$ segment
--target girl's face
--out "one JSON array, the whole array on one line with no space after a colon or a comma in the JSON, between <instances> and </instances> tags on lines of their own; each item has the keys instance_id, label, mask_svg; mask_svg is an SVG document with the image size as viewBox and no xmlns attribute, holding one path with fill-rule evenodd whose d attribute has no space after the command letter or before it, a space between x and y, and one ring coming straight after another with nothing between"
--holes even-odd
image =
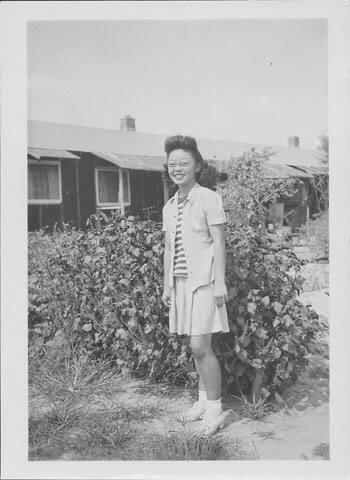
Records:
<instances>
[{"instance_id":1,"label":"girl's face","mask_svg":"<svg viewBox=\"0 0 350 480\"><path fill-rule=\"evenodd\" d=\"M196 179L196 173L200 171L200 166L196 164L196 163L190 152L185 151L181 149L177 149L172 151L169 155L168 160L168 169L169 175L171 179L176 185L184 187L195 183Z\"/></svg>"}]
</instances>

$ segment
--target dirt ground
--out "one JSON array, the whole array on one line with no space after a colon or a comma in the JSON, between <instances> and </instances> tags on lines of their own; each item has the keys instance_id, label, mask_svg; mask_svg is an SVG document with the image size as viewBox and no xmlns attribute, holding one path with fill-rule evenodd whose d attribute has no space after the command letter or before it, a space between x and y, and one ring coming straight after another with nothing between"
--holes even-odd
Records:
<instances>
[{"instance_id":1,"label":"dirt ground","mask_svg":"<svg viewBox=\"0 0 350 480\"><path fill-rule=\"evenodd\" d=\"M224 398L223 406L232 410L230 423L218 434L224 436L227 459L235 459L229 455L232 447L232 455L236 455L238 444L242 453L246 459L279 460L326 459L329 455L329 443L328 362L324 355L314 354L307 369L295 384L284 392L283 397L285 405L279 405L279 410L267 416L261 421L255 421L242 417L242 406L240 400L233 397ZM196 423L184 425L181 421L181 416L191 404L194 392L177 387L159 385L155 386L147 385L141 381L133 381L123 380L122 390L118 395L118 400L128 404L154 406L158 409L159 416L141 424L140 432L168 433L175 430L189 429L194 428Z\"/></svg>"},{"instance_id":2,"label":"dirt ground","mask_svg":"<svg viewBox=\"0 0 350 480\"><path fill-rule=\"evenodd\" d=\"M223 436L225 448L225 459L282 460L322 460L329 459L329 375L328 334L320 336L319 341L309 359L309 364L296 383L284 391L282 399L269 414L259 421L246 418L241 400L232 396L223 399L224 409L231 409L228 425L217 434ZM177 431L191 430L196 424L184 424L181 420L181 416L192 403L195 394L193 390L162 384L150 385L140 380L132 380L120 377L116 381L118 386L113 395L100 399L97 395L95 409L101 408L99 404L103 399L103 408L110 410L115 402L137 407L154 414L145 416L139 423L137 429L141 438L152 433L166 433ZM312 305L319 315L321 322L328 324L328 285L324 282L328 277L328 273L317 283L318 290L312 290L312 278L318 275L318 271L325 272L326 267L307 266L309 287L300 298L303 303ZM43 415L47 409L47 404L39 392L31 391L29 400L31 418ZM65 451L56 459L65 460L77 460L73 453Z\"/></svg>"},{"instance_id":3,"label":"dirt ground","mask_svg":"<svg viewBox=\"0 0 350 480\"><path fill-rule=\"evenodd\" d=\"M241 400L232 396L223 399L223 407L232 411L227 426L218 433L224 440L224 459L231 460L321 460L329 458L329 420L328 359L324 351L321 353L315 352L310 359L310 364L295 384L286 390L283 395L284 404L277 404L276 409L260 421L255 421L245 417ZM197 422L185 425L181 420L181 416L193 402L195 392L190 389L163 384L150 385L140 380L121 379L116 379L118 387L112 396L100 398L96 396L91 412L100 410L102 401L105 411L113 410L114 403L145 410L146 416L137 424L138 438L145 438L153 433L167 435L175 431L184 433L194 428ZM30 416L43 415L47 410L47 404L37 391L30 398ZM53 459L66 460L81 460L80 453L67 449ZM151 411L152 415L146 415ZM70 433L74 436L74 430Z\"/></svg>"},{"instance_id":4,"label":"dirt ground","mask_svg":"<svg viewBox=\"0 0 350 480\"><path fill-rule=\"evenodd\" d=\"M329 377L328 336L320 338L320 342L311 356L309 365L295 384L285 390L283 396L284 404L280 404L277 411L267 416L261 421L255 421L242 417L242 406L240 400L232 397L224 399L224 407L232 410L230 422L221 432L225 439L228 460L230 456L230 445L237 446L238 442L241 450L249 459L274 460L329 459ZM138 382L124 383L125 401L154 402L159 406L160 416L143 427L159 432L165 432L172 429L191 428L191 426L184 427L178 420L181 415L191 404L193 392L164 386L148 387ZM312 305L318 314L322 323L328 324L328 265L318 265L308 264L303 273L307 277L306 285L312 287L312 279L318 276L317 286L322 288L314 291L307 288L300 298L303 303Z\"/></svg>"},{"instance_id":5,"label":"dirt ground","mask_svg":"<svg viewBox=\"0 0 350 480\"><path fill-rule=\"evenodd\" d=\"M303 292L315 292L321 290L328 292L329 286L329 263L307 263L301 267L301 274L305 279L303 286Z\"/></svg>"},{"instance_id":6,"label":"dirt ground","mask_svg":"<svg viewBox=\"0 0 350 480\"><path fill-rule=\"evenodd\" d=\"M328 334L319 338L319 343L312 355L308 366L295 384L285 390L283 396L284 404L280 404L278 411L267 416L261 421L255 421L242 417L242 407L240 401L232 397L224 399L224 407L232 410L230 422L222 431L227 447L227 455L230 459L230 445L239 446L246 457L265 460L329 459L329 375ZM191 393L187 391L175 390L171 393L168 388L159 386L153 391L159 393L153 397L151 390L147 395L147 388L138 386L125 385L127 392L134 388L142 397L142 392L151 401L158 401L164 407L164 411L157 420L152 421L150 426L157 431L184 428L176 419L191 405ZM310 264L304 266L302 272L306 279L304 292L299 299L305 304L311 304L318 314L322 323L328 325L329 320L328 305L329 301L328 280L328 264Z\"/></svg>"}]
</instances>

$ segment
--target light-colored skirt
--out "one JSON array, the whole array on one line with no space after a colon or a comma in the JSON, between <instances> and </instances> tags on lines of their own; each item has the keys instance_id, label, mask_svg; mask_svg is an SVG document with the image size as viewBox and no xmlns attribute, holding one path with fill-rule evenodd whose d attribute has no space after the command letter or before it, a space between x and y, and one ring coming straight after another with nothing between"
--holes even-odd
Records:
<instances>
[{"instance_id":1,"label":"light-colored skirt","mask_svg":"<svg viewBox=\"0 0 350 480\"><path fill-rule=\"evenodd\" d=\"M200 287L193 292L189 287L187 277L174 277L174 286L172 289L171 302L169 314L169 329L170 333L176 333L180 335L200 335L218 332L229 332L229 328L227 315L226 304L219 308L215 305L213 292L214 288L214 281L208 284Z\"/></svg>"}]
</instances>

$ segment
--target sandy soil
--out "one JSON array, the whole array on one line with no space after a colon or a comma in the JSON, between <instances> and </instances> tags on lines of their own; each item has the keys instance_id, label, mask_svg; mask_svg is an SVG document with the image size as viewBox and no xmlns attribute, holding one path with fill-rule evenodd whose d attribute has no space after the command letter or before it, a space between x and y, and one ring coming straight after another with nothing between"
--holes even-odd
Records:
<instances>
[{"instance_id":1,"label":"sandy soil","mask_svg":"<svg viewBox=\"0 0 350 480\"><path fill-rule=\"evenodd\" d=\"M230 408L232 412L229 423L220 433L225 439L227 459L230 459L230 450L239 445L246 459L279 460L324 459L328 456L329 442L329 426L328 421L329 415L328 392L328 362L321 354L314 354L309 366L296 384L287 389L283 396L285 404L280 406L278 411L267 416L261 421L255 421L242 417L242 405L238 399L231 397L224 399L224 408ZM181 420L181 416L191 404L193 392L176 387L146 385L142 382L125 380L123 384L123 391L118 396L120 401L135 405L146 404L156 405L160 416L142 424L140 432L148 432L165 433L173 430L190 429L194 427L196 423L184 426Z\"/></svg>"},{"instance_id":2,"label":"sandy soil","mask_svg":"<svg viewBox=\"0 0 350 480\"><path fill-rule=\"evenodd\" d=\"M303 292L312 292L320 290L328 291L329 285L329 263L307 263L301 267L301 275L306 279L303 285Z\"/></svg>"}]
</instances>

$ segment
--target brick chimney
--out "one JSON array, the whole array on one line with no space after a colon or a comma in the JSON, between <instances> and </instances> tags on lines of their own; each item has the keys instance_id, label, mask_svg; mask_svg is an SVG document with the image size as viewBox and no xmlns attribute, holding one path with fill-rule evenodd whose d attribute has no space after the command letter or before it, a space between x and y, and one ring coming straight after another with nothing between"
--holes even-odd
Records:
<instances>
[{"instance_id":1,"label":"brick chimney","mask_svg":"<svg viewBox=\"0 0 350 480\"><path fill-rule=\"evenodd\" d=\"M136 127L135 126L135 120L132 116L128 115L125 116L120 119L120 130L125 131L135 131Z\"/></svg>"},{"instance_id":2,"label":"brick chimney","mask_svg":"<svg viewBox=\"0 0 350 480\"><path fill-rule=\"evenodd\" d=\"M288 147L292 147L297 148L300 146L300 140L298 136L292 136L288 138Z\"/></svg>"}]
</instances>

